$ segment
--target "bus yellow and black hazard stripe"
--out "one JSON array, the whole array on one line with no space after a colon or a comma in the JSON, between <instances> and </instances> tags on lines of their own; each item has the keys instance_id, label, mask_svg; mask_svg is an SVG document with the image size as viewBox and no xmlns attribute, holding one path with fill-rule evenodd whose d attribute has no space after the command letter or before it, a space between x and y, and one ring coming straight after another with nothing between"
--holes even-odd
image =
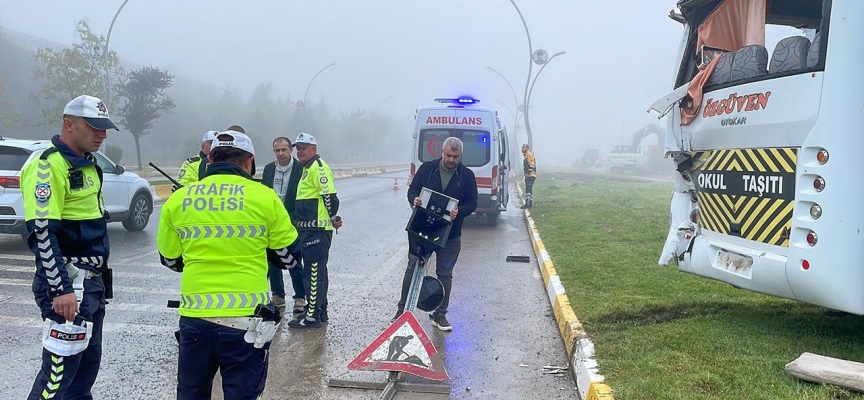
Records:
<instances>
[{"instance_id":1,"label":"bus yellow and black hazard stripe","mask_svg":"<svg viewBox=\"0 0 864 400\"><path fill-rule=\"evenodd\" d=\"M698 222L704 229L773 245L788 247L795 193L795 170L797 162L797 148L760 148L756 149L727 149L692 153L691 175L696 189L699 209Z\"/></svg>"}]
</instances>

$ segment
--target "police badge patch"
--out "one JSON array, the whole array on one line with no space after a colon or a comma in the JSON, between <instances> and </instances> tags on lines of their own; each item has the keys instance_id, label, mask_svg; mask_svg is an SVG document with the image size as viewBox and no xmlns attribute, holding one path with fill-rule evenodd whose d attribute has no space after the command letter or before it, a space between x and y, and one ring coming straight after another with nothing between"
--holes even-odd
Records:
<instances>
[{"instance_id":1,"label":"police badge patch","mask_svg":"<svg viewBox=\"0 0 864 400\"><path fill-rule=\"evenodd\" d=\"M185 169L181 169L178 176L178 179L182 179L186 172L186 170Z\"/></svg>"},{"instance_id":2,"label":"police badge patch","mask_svg":"<svg viewBox=\"0 0 864 400\"><path fill-rule=\"evenodd\" d=\"M320 183L323 184L327 184L328 180L329 179L325 176L321 176L323 177L320 177Z\"/></svg>"},{"instance_id":3,"label":"police badge patch","mask_svg":"<svg viewBox=\"0 0 864 400\"><path fill-rule=\"evenodd\" d=\"M49 199L51 195L51 191L49 183L40 183L36 185L35 192L35 197L37 201L41 202L45 202Z\"/></svg>"}]
</instances>

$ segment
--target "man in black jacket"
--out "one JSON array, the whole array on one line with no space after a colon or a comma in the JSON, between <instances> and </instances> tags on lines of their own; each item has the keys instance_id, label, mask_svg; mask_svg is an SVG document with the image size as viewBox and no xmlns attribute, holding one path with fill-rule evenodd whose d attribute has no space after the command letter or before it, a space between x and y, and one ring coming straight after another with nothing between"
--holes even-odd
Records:
<instances>
[{"instance_id":1,"label":"man in black jacket","mask_svg":"<svg viewBox=\"0 0 864 400\"><path fill-rule=\"evenodd\" d=\"M461 249L461 228L464 219L473 213L477 206L478 192L474 173L460 162L463 148L463 142L455 137L449 137L443 142L441 158L423 163L416 172L408 190L408 200L412 207L423 205L420 196L423 187L444 194L458 200L458 206L450 213L453 220L451 230L445 247L436 251L436 275L443 285L444 291L443 302L433 314L433 325L443 331L451 331L452 327L445 317L448 308L452 284L452 273ZM416 257L409 254L408 267L404 275L401 296L394 320L400 316L404 310L414 271Z\"/></svg>"},{"instance_id":2,"label":"man in black jacket","mask_svg":"<svg viewBox=\"0 0 864 400\"><path fill-rule=\"evenodd\" d=\"M302 167L297 159L292 156L291 140L285 137L277 137L273 142L273 151L277 160L268 164L264 168L261 182L268 187L273 188L283 202L290 217L294 222L294 209L298 183L302 171ZM282 270L270 264L268 274L274 304L284 313L286 306L285 298L286 294ZM292 283L294 304L293 309L294 313L302 313L306 304L306 295L303 284L301 268L289 268L289 273Z\"/></svg>"}]
</instances>

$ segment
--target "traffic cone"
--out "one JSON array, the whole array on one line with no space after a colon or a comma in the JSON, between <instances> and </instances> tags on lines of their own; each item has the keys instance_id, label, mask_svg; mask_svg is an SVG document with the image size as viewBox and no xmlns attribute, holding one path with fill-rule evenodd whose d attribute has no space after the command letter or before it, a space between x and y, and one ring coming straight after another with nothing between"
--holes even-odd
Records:
<instances>
[{"instance_id":1,"label":"traffic cone","mask_svg":"<svg viewBox=\"0 0 864 400\"><path fill-rule=\"evenodd\" d=\"M392 190L397 191L399 190L398 185L398 178L394 178L394 182Z\"/></svg>"}]
</instances>

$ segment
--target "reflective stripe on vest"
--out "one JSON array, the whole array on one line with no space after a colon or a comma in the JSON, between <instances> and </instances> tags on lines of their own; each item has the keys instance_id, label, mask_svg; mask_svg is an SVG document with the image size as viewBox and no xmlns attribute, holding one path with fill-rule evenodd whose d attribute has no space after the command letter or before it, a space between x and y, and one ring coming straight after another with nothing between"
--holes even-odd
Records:
<instances>
[{"instance_id":1,"label":"reflective stripe on vest","mask_svg":"<svg viewBox=\"0 0 864 400\"><path fill-rule=\"evenodd\" d=\"M175 228L181 239L196 239L201 238L205 239L214 238L245 238L265 236L266 230L266 225L206 225L202 226L196 226L180 228Z\"/></svg>"},{"instance_id":2,"label":"reflective stripe on vest","mask_svg":"<svg viewBox=\"0 0 864 400\"><path fill-rule=\"evenodd\" d=\"M268 301L268 296L266 292L264 293L236 293L222 294L224 293L209 294L181 295L181 301L180 308L193 309L228 309L251 308Z\"/></svg>"}]
</instances>

